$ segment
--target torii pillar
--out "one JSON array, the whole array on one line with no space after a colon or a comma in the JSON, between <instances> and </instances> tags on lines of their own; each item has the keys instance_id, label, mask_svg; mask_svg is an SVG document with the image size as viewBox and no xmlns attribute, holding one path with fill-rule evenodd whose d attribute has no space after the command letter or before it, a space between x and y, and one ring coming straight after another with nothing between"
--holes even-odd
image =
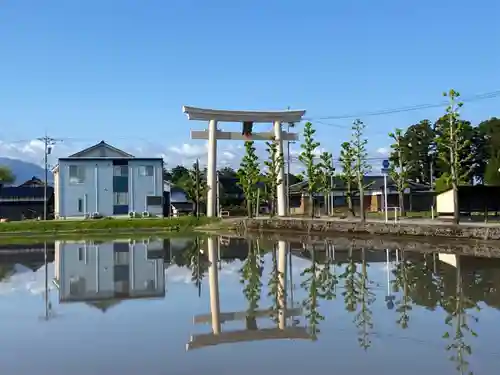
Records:
<instances>
[{"instance_id":1,"label":"torii pillar","mask_svg":"<svg viewBox=\"0 0 500 375\"><path fill-rule=\"evenodd\" d=\"M217 180L216 176L217 170L217 140L264 141L275 141L278 145L278 156L283 155L283 141L294 141L298 140L297 134L282 132L281 123L296 123L301 122L306 110L274 111L235 111L208 109L187 106L183 106L183 111L187 116L189 120L208 121L209 125L207 130L201 131L191 131L191 139L199 139L208 140L207 193L207 216L212 217L216 216L218 211L216 206L217 202ZM233 122L249 124L264 123L273 123L273 132L266 132L246 134L237 132L225 132L217 129L218 122ZM277 188L277 210L278 216L286 216L286 193L284 184L285 178L284 167L283 162L278 172L278 178L281 182Z\"/></svg>"}]
</instances>

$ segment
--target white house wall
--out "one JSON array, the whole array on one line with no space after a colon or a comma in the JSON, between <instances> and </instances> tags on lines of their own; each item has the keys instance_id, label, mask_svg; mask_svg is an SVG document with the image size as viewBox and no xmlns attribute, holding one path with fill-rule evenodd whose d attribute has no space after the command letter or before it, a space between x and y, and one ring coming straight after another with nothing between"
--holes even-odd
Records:
<instances>
[{"instance_id":1,"label":"white house wall","mask_svg":"<svg viewBox=\"0 0 500 375\"><path fill-rule=\"evenodd\" d=\"M75 300L95 300L113 298L116 288L114 277L115 255L114 242L110 242L94 245L84 241L56 241L55 251L56 267L56 273L59 284L59 297L60 301ZM163 248L163 240L158 240L145 244L141 243L127 244L129 252L118 252L120 259L129 265L129 288L128 292L130 297L152 297L163 296L165 292L164 259L148 259L148 249L155 250ZM70 291L71 280L85 279L85 293L81 296L71 296ZM152 283L154 287L149 290L148 285Z\"/></svg>"},{"instance_id":2,"label":"white house wall","mask_svg":"<svg viewBox=\"0 0 500 375\"><path fill-rule=\"evenodd\" d=\"M162 161L137 161L133 160L129 160L129 192L130 196L129 203L129 210L139 212L147 211L155 215L163 215L163 206L153 207L146 207L146 196L163 196L163 166ZM153 176L140 176L140 167L146 165L154 165Z\"/></svg>"},{"instance_id":3,"label":"white house wall","mask_svg":"<svg viewBox=\"0 0 500 375\"><path fill-rule=\"evenodd\" d=\"M113 271L114 261L112 244L91 245L84 242L73 242L71 243L62 242L54 249L59 252L58 256L59 262L59 286L60 300L71 300L70 288L71 280L75 280L81 278L85 280L85 299L99 299L109 297L113 295L114 287L114 276ZM84 257L80 261L80 255L83 250Z\"/></svg>"},{"instance_id":4,"label":"white house wall","mask_svg":"<svg viewBox=\"0 0 500 375\"><path fill-rule=\"evenodd\" d=\"M163 259L148 259L148 251L149 247L156 247L154 243L149 244L140 244L133 245L133 250L130 254L132 258L131 263L130 272L131 288L130 292L132 297L144 296L164 292L165 284ZM148 289L148 283L152 282L154 286L154 291ZM161 246L163 247L163 242L161 242Z\"/></svg>"},{"instance_id":5,"label":"white house wall","mask_svg":"<svg viewBox=\"0 0 500 375\"><path fill-rule=\"evenodd\" d=\"M61 218L84 217L86 212L90 214L97 212L104 216L113 216L113 205L114 201L113 188L113 160L83 160L75 159L70 161L60 161L58 174L59 178L56 199L56 214ZM151 207L146 207L146 195L163 196L163 173L161 160L137 161L129 159L129 211L143 212L147 211L155 215L163 215L163 206ZM69 175L69 165L84 166L84 182L80 184L70 184ZM154 165L154 171L153 176L139 176L139 168L145 165ZM83 212L79 212L79 199L83 199Z\"/></svg>"}]
</instances>

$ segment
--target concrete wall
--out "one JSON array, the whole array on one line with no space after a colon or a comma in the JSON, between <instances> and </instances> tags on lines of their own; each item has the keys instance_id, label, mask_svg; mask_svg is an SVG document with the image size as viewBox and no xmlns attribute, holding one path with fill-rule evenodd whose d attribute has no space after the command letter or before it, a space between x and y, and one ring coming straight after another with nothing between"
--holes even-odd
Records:
<instances>
[{"instance_id":1,"label":"concrete wall","mask_svg":"<svg viewBox=\"0 0 500 375\"><path fill-rule=\"evenodd\" d=\"M242 219L228 224L228 230L234 231L242 235L247 231L254 232L264 231L269 232L277 232L302 234L317 233L328 234L343 233L376 234L384 235L388 234L395 235L460 238L490 240L500 240L500 226L490 226L484 227L476 226L456 225L441 223L439 225L418 223L414 222L393 224L386 224L382 222L368 222L364 224L358 221L344 220L340 219L336 220L323 220L317 219L313 220L296 218L284 219Z\"/></svg>"}]
</instances>

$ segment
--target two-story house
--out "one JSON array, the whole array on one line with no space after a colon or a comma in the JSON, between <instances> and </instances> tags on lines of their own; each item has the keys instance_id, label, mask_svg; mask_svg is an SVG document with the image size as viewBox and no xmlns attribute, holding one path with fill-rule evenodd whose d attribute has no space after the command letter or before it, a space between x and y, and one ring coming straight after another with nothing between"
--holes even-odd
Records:
<instances>
[{"instance_id":1,"label":"two-story house","mask_svg":"<svg viewBox=\"0 0 500 375\"><path fill-rule=\"evenodd\" d=\"M57 166L53 169L54 177L54 213L56 218L82 218L94 215L110 216L129 215L132 211L141 215L145 212L157 216L163 216L163 158L138 158L102 141L97 144L65 158L59 158Z\"/></svg>"}]
</instances>

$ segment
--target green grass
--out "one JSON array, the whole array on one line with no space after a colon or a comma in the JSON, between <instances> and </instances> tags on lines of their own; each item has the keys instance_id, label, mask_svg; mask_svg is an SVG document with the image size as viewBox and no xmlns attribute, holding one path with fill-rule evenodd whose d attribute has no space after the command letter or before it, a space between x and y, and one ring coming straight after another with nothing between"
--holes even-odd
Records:
<instances>
[{"instance_id":1,"label":"green grass","mask_svg":"<svg viewBox=\"0 0 500 375\"><path fill-rule=\"evenodd\" d=\"M106 219L72 220L27 221L0 223L0 236L9 236L18 234L28 235L71 234L111 233L128 232L143 232L188 231L198 226L205 225L217 220L204 217L197 218L192 216L184 216L186 217L172 218L116 219L104 218Z\"/></svg>"}]
</instances>

